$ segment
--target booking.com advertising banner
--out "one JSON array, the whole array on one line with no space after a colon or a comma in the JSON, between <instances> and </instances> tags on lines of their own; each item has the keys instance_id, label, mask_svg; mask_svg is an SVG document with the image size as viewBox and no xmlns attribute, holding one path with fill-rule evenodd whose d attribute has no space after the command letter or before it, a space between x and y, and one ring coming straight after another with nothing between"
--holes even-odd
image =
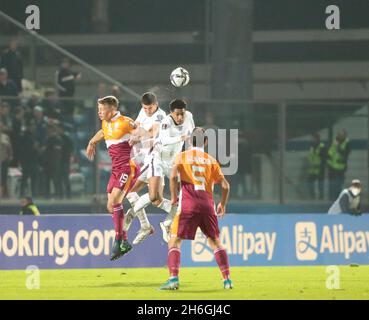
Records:
<instances>
[{"instance_id":1,"label":"booking.com advertising banner","mask_svg":"<svg viewBox=\"0 0 369 320\"><path fill-rule=\"evenodd\" d=\"M278 266L301 265L322 265L369 264L369 214L356 217L347 215L333 216L316 214L306 215L277 214L235 215L230 214L219 221L221 233L220 238L229 255L231 266ZM150 220L156 229L155 233L142 243L133 247L132 251L120 259L112 262L109 259L114 233L112 221L108 215L54 215L37 217L0 216L0 269L23 269L30 265L35 265L42 269L57 268L93 268L162 267L166 265L167 247L162 238L159 223L164 215L151 215ZM182 247L181 261L183 266L216 266L213 255L204 236L199 230L195 241L185 241ZM128 235L132 241L138 228L138 221L135 221Z\"/></svg>"}]
</instances>

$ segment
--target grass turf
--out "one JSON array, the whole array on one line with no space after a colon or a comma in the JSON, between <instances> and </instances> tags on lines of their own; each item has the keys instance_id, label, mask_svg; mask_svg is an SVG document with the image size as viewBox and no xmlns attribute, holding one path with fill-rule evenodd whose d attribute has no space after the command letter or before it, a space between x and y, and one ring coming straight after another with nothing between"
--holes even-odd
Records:
<instances>
[{"instance_id":1,"label":"grass turf","mask_svg":"<svg viewBox=\"0 0 369 320\"><path fill-rule=\"evenodd\" d=\"M340 289L330 290L326 289L326 267L232 267L231 271L235 289L224 291L218 268L182 268L180 272L180 291L158 291L157 289L167 278L167 270L162 268L112 269L90 269L40 270L40 290L28 290L25 285L27 275L25 271L0 271L0 299L161 299L165 300L172 299L184 300L189 299L288 299L369 299L369 266L352 267L346 266L340 266Z\"/></svg>"}]
</instances>

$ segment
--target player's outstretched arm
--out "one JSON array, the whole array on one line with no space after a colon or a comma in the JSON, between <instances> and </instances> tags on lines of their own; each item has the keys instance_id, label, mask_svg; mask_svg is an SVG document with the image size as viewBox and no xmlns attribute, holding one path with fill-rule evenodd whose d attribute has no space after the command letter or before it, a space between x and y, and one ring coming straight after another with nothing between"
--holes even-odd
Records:
<instances>
[{"instance_id":1,"label":"player's outstretched arm","mask_svg":"<svg viewBox=\"0 0 369 320\"><path fill-rule=\"evenodd\" d=\"M221 200L217 207L217 213L219 217L223 217L226 211L226 206L228 202L228 199L230 191L230 186L227 180L223 177L221 181L220 180L221 190Z\"/></svg>"},{"instance_id":2,"label":"player's outstretched arm","mask_svg":"<svg viewBox=\"0 0 369 320\"><path fill-rule=\"evenodd\" d=\"M102 140L104 139L104 134L102 129L100 129L93 137L89 142L87 147L86 150L87 157L91 160L94 158L96 150L96 144Z\"/></svg>"},{"instance_id":3,"label":"player's outstretched arm","mask_svg":"<svg viewBox=\"0 0 369 320\"><path fill-rule=\"evenodd\" d=\"M178 165L174 165L174 166L172 169L171 175L170 178L170 185L171 201L172 205L177 203L178 201Z\"/></svg>"}]
</instances>

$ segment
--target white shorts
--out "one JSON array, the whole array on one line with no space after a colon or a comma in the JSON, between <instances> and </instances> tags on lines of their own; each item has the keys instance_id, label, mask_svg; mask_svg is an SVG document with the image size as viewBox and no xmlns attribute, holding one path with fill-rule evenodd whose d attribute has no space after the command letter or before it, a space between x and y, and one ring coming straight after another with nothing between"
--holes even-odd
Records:
<instances>
[{"instance_id":1,"label":"white shorts","mask_svg":"<svg viewBox=\"0 0 369 320\"><path fill-rule=\"evenodd\" d=\"M170 163L162 161L160 158L153 156L148 166L147 172L147 179L148 179L155 176L156 177L163 177L164 179L165 175L169 180L171 174L172 166Z\"/></svg>"}]
</instances>

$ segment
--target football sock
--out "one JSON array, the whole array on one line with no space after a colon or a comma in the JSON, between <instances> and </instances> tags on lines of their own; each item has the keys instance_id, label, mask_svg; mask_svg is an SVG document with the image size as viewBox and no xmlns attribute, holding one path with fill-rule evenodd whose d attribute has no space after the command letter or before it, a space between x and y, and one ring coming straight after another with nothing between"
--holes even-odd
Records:
<instances>
[{"instance_id":1,"label":"football sock","mask_svg":"<svg viewBox=\"0 0 369 320\"><path fill-rule=\"evenodd\" d=\"M228 256L225 249L221 248L219 248L214 251L214 253L215 259L223 276L224 279L229 279L230 274L229 267Z\"/></svg>"},{"instance_id":2,"label":"football sock","mask_svg":"<svg viewBox=\"0 0 369 320\"><path fill-rule=\"evenodd\" d=\"M136 202L139 198L139 195L135 192L130 192L126 197L129 202L132 208L133 206L134 208L134 206Z\"/></svg>"},{"instance_id":3,"label":"football sock","mask_svg":"<svg viewBox=\"0 0 369 320\"><path fill-rule=\"evenodd\" d=\"M180 264L180 258L181 252L179 248L170 248L168 252L168 259L167 263L169 271L171 277L178 277Z\"/></svg>"},{"instance_id":4,"label":"football sock","mask_svg":"<svg viewBox=\"0 0 369 320\"><path fill-rule=\"evenodd\" d=\"M162 209L163 210L169 214L171 210L172 204L171 206L171 201L167 199L164 198L160 204L159 203L158 208Z\"/></svg>"},{"instance_id":5,"label":"football sock","mask_svg":"<svg viewBox=\"0 0 369 320\"><path fill-rule=\"evenodd\" d=\"M146 193L137 200L135 204L133 210L137 213L141 210L145 208L151 203L149 194L147 193Z\"/></svg>"},{"instance_id":6,"label":"football sock","mask_svg":"<svg viewBox=\"0 0 369 320\"><path fill-rule=\"evenodd\" d=\"M137 216L140 222L140 224L142 229L146 229L150 227L150 223L147 217L145 209L142 209L136 213Z\"/></svg>"},{"instance_id":7,"label":"football sock","mask_svg":"<svg viewBox=\"0 0 369 320\"><path fill-rule=\"evenodd\" d=\"M122 204L115 204L117 205L113 205L113 216L112 214L114 224L115 234L115 239L118 240L127 240L127 233L123 231L124 213Z\"/></svg>"}]
</instances>

